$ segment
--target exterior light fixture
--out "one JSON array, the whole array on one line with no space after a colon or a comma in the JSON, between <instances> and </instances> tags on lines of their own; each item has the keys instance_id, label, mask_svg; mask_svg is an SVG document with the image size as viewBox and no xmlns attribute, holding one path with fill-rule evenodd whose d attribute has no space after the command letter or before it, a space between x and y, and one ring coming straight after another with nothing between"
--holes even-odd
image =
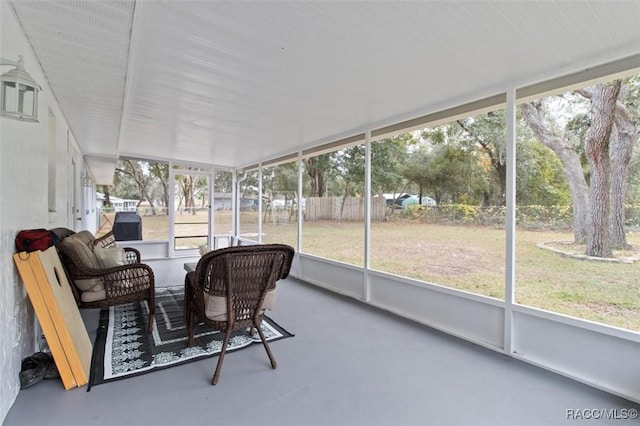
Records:
<instances>
[{"instance_id":1,"label":"exterior light fixture","mask_svg":"<svg viewBox=\"0 0 640 426\"><path fill-rule=\"evenodd\" d=\"M16 67L0 76L0 116L12 118L24 121L34 122L38 122L37 115L37 97L40 87L24 69L23 55L19 55L17 62L0 58L0 65L8 65Z\"/></svg>"}]
</instances>

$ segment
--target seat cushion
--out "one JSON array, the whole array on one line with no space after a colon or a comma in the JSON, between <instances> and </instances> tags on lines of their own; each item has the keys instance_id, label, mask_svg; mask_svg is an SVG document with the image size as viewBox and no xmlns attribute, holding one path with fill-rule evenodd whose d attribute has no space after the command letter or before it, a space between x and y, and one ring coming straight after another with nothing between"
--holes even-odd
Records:
<instances>
[{"instance_id":1,"label":"seat cushion","mask_svg":"<svg viewBox=\"0 0 640 426\"><path fill-rule=\"evenodd\" d=\"M213 296L206 293L204 294L205 312L205 316L209 319L215 321L226 321L227 317L227 304L225 296ZM266 310L271 310L274 308L276 299L276 290L274 289L266 293L262 306L263 311Z\"/></svg>"},{"instance_id":2,"label":"seat cushion","mask_svg":"<svg viewBox=\"0 0 640 426\"><path fill-rule=\"evenodd\" d=\"M99 278L92 278L94 279L75 280L76 287L83 291L80 294L80 300L83 302L93 302L98 300L102 300L106 298L106 292L102 280Z\"/></svg>"},{"instance_id":3,"label":"seat cushion","mask_svg":"<svg viewBox=\"0 0 640 426\"><path fill-rule=\"evenodd\" d=\"M73 282L78 289L83 292L88 291L92 291L96 288L100 289L104 289L103 283L101 278L90 278L88 279L77 279L73 281Z\"/></svg>"},{"instance_id":4,"label":"seat cushion","mask_svg":"<svg viewBox=\"0 0 640 426\"><path fill-rule=\"evenodd\" d=\"M106 297L106 292L104 288L103 286L101 290L91 291L83 291L80 297L81 301L86 303L93 302L100 300L104 300Z\"/></svg>"}]
</instances>

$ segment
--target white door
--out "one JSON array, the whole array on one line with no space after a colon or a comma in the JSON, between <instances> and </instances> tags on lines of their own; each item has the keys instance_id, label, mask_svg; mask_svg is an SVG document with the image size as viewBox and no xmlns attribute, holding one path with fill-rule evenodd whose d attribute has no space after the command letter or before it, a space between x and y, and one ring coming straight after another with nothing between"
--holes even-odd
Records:
<instances>
[{"instance_id":1,"label":"white door","mask_svg":"<svg viewBox=\"0 0 640 426\"><path fill-rule=\"evenodd\" d=\"M170 173L170 180L173 190L173 196L170 197L172 202L170 213L171 220L170 241L173 254L186 254L190 251L195 251L202 245L212 246L213 224L212 217L211 198L212 176L210 172L205 172L171 168Z\"/></svg>"}]
</instances>

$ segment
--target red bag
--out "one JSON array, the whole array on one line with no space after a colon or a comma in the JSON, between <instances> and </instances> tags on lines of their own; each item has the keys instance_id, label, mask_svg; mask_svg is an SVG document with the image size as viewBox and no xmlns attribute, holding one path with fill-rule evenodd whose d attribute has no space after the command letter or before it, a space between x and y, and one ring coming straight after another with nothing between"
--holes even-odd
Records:
<instances>
[{"instance_id":1,"label":"red bag","mask_svg":"<svg viewBox=\"0 0 640 426\"><path fill-rule=\"evenodd\" d=\"M31 252L39 250L43 251L54 245L57 241L57 236L52 232L45 229L32 229L28 230L20 230L15 239L15 245L18 252Z\"/></svg>"}]
</instances>

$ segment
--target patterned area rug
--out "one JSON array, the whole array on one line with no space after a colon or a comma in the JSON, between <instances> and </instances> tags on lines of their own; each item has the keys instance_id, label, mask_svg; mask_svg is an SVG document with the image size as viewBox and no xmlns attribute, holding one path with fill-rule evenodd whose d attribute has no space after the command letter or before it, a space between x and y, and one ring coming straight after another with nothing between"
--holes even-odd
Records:
<instances>
[{"instance_id":1,"label":"patterned area rug","mask_svg":"<svg viewBox=\"0 0 640 426\"><path fill-rule=\"evenodd\" d=\"M139 302L121 305L102 310L93 353L88 389L92 386L179 365L217 355L221 350L224 333L215 331L201 324L197 325L194 331L194 346L187 348L187 334L183 319L183 287L177 288L164 288L156 290L156 307L154 328L151 334L145 332L149 309L146 302ZM294 336L266 316L261 328L269 342ZM246 332L239 332L231 337L227 352L244 348L255 343L261 344L259 335L251 336Z\"/></svg>"}]
</instances>

